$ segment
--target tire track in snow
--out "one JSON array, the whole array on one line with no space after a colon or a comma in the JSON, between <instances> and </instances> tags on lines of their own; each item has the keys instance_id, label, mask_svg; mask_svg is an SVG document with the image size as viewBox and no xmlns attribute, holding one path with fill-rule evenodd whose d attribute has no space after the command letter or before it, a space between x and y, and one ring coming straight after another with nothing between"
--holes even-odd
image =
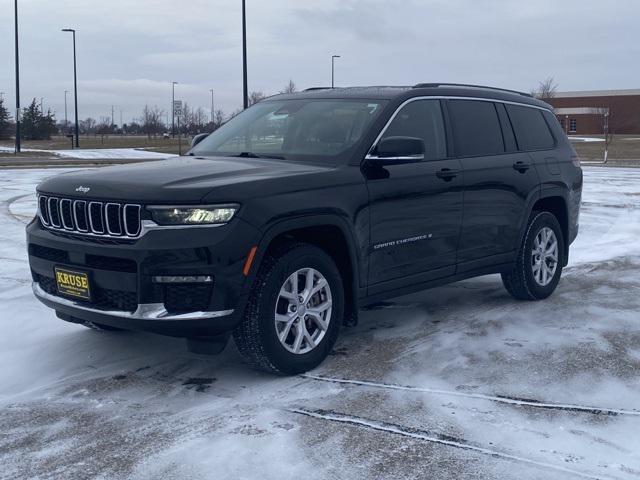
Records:
<instances>
[{"instance_id":1,"label":"tire track in snow","mask_svg":"<svg viewBox=\"0 0 640 480\"><path fill-rule=\"evenodd\" d=\"M601 480L605 479L618 480L619 477L607 475L598 476L571 469L550 463L534 460L520 456L502 452L471 444L465 440L450 436L391 423L383 422L326 410L309 410L300 408L288 409L289 412L317 419L356 426L424 441L470 451L495 458L512 461L558 472L564 473L583 478Z\"/></svg>"},{"instance_id":2,"label":"tire track in snow","mask_svg":"<svg viewBox=\"0 0 640 480\"><path fill-rule=\"evenodd\" d=\"M32 193L23 194L11 197L1 203L0 204L1 210L3 214L16 221L23 224L27 224L31 217L26 215L14 214L11 210L11 205L15 202L22 199L33 195Z\"/></svg>"},{"instance_id":3,"label":"tire track in snow","mask_svg":"<svg viewBox=\"0 0 640 480\"><path fill-rule=\"evenodd\" d=\"M589 406L543 402L535 399L528 399L511 396L501 395L492 395L452 391L437 389L367 381L336 378L307 374L303 374L302 377L314 380L325 382L394 390L398 390L437 395L461 397L483 400L511 405L521 407L531 407L545 409L565 411L598 415L616 416L620 415L635 416L640 416L640 411Z\"/></svg>"}]
</instances>

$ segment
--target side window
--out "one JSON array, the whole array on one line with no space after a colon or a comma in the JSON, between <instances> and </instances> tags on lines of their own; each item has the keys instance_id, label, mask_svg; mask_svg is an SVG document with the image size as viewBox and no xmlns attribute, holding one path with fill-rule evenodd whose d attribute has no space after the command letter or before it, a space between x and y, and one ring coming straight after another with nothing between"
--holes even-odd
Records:
<instances>
[{"instance_id":1,"label":"side window","mask_svg":"<svg viewBox=\"0 0 640 480\"><path fill-rule=\"evenodd\" d=\"M512 105L506 105L507 110L512 123L520 150L539 150L550 149L555 146L555 141L551 132L543 116L542 111L536 108L527 107Z\"/></svg>"},{"instance_id":2,"label":"side window","mask_svg":"<svg viewBox=\"0 0 640 480\"><path fill-rule=\"evenodd\" d=\"M385 132L382 138L397 136L406 136L419 138L423 139L425 146L425 160L433 160L446 158L446 139L442 112L439 100L417 100L409 103L402 108L397 114Z\"/></svg>"},{"instance_id":3,"label":"side window","mask_svg":"<svg viewBox=\"0 0 640 480\"><path fill-rule=\"evenodd\" d=\"M497 154L505 152L503 137L498 115L494 103L487 101L461 100L452 100L447 103L453 129L456 148L456 153L460 156L479 156Z\"/></svg>"}]
</instances>

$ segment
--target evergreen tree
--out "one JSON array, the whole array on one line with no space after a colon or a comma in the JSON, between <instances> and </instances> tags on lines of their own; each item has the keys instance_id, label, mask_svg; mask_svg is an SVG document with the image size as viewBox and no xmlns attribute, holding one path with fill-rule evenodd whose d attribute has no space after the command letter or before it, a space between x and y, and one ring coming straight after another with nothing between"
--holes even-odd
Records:
<instances>
[{"instance_id":1,"label":"evergreen tree","mask_svg":"<svg viewBox=\"0 0 640 480\"><path fill-rule=\"evenodd\" d=\"M8 110L4 104L4 99L0 97L0 139L5 140L10 138L12 127Z\"/></svg>"},{"instance_id":2,"label":"evergreen tree","mask_svg":"<svg viewBox=\"0 0 640 480\"><path fill-rule=\"evenodd\" d=\"M30 105L23 109L21 134L25 140L37 140L50 139L51 135L57 131L55 122L55 118L51 111L49 110L46 115L40 110L35 98L34 98Z\"/></svg>"}]
</instances>

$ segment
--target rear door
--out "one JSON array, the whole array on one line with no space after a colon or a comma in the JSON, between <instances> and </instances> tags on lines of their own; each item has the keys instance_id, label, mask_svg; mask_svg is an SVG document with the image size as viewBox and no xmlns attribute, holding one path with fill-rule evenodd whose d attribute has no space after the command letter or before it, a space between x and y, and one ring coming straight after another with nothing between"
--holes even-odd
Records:
<instances>
[{"instance_id":1,"label":"rear door","mask_svg":"<svg viewBox=\"0 0 640 480\"><path fill-rule=\"evenodd\" d=\"M418 99L405 104L396 114L381 138L396 136L418 137L425 141L425 158L422 162L372 167L369 163L364 168L370 200L370 220L369 293L374 294L394 287L387 282L394 282L396 286L416 283L453 274L455 270L456 252L462 217L463 184L459 159L448 158L444 119L440 99Z\"/></svg>"},{"instance_id":2,"label":"rear door","mask_svg":"<svg viewBox=\"0 0 640 480\"><path fill-rule=\"evenodd\" d=\"M461 161L464 172L464 212L458 257L458 273L511 261L517 242L528 196L539 184L538 177L528 154L518 151L513 132L504 105L490 101L451 99L446 103L453 131L456 155Z\"/></svg>"}]
</instances>

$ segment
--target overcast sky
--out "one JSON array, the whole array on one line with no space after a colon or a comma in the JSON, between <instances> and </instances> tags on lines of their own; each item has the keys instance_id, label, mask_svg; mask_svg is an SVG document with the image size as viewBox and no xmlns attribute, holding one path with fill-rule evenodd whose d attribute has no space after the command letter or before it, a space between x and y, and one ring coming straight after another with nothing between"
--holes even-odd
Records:
<instances>
[{"instance_id":1,"label":"overcast sky","mask_svg":"<svg viewBox=\"0 0 640 480\"><path fill-rule=\"evenodd\" d=\"M406 0L247 0L249 73L249 89L275 94L292 78L300 89L330 84L332 53L343 56L335 62L337 86L397 84L438 81L486 84L529 91L544 77L553 76L562 90L640 88L640 1L634 0ZM58 119L64 119L64 90L73 90L71 34L59 32L64 26L77 29L80 118L109 116L114 104L117 124L122 109L125 123L138 116L146 103L169 111L172 80L179 82L175 97L210 110L210 88L215 90L216 107L229 113L242 105L241 0L20 0L21 100L24 106L33 98L44 97L44 106L56 111ZM1 0L0 15L0 89L11 107L14 103L13 0Z\"/></svg>"}]
</instances>

